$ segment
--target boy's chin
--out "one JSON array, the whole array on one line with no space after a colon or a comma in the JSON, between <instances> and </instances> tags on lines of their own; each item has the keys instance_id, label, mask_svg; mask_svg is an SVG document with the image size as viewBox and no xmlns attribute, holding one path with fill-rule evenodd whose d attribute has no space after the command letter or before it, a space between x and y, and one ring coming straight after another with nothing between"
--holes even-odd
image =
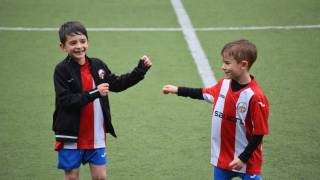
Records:
<instances>
[{"instance_id":1,"label":"boy's chin","mask_svg":"<svg viewBox=\"0 0 320 180\"><path fill-rule=\"evenodd\" d=\"M233 78L228 74L224 74L224 78L229 79Z\"/></svg>"},{"instance_id":2,"label":"boy's chin","mask_svg":"<svg viewBox=\"0 0 320 180\"><path fill-rule=\"evenodd\" d=\"M76 60L80 60L85 59L85 54L81 55L73 55L75 54L71 55L72 58Z\"/></svg>"}]
</instances>

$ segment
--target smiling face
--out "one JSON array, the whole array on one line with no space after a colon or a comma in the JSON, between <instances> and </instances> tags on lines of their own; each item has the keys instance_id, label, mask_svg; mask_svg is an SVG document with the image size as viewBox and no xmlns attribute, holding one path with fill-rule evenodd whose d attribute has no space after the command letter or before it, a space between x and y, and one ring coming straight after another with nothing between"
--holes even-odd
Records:
<instances>
[{"instance_id":1,"label":"smiling face","mask_svg":"<svg viewBox=\"0 0 320 180\"><path fill-rule=\"evenodd\" d=\"M66 35L66 39L65 43L61 43L60 45L61 49L67 53L75 60L81 65L85 63L85 60L86 52L88 48L88 40L86 36L82 34L72 34L70 35Z\"/></svg>"},{"instance_id":2,"label":"smiling face","mask_svg":"<svg viewBox=\"0 0 320 180\"><path fill-rule=\"evenodd\" d=\"M225 77L226 78L234 80L241 84L245 84L249 83L251 79L248 71L249 67L249 64L247 60L235 60L234 57L228 55L224 53L222 56L222 64L221 69L224 71Z\"/></svg>"},{"instance_id":3,"label":"smiling face","mask_svg":"<svg viewBox=\"0 0 320 180\"><path fill-rule=\"evenodd\" d=\"M249 41L244 39L240 39L232 42L227 43L222 49L221 52L222 60L222 64L221 68L224 72L226 78L232 79L236 81L241 84L246 84L250 82L251 80L250 73L249 75L249 70L252 65L255 61L257 56L257 50L255 45Z\"/></svg>"},{"instance_id":4,"label":"smiling face","mask_svg":"<svg viewBox=\"0 0 320 180\"><path fill-rule=\"evenodd\" d=\"M243 73L242 63L240 61L239 63L234 59L231 57L222 57L222 64L221 68L224 72L226 78L237 80L240 78Z\"/></svg>"}]
</instances>

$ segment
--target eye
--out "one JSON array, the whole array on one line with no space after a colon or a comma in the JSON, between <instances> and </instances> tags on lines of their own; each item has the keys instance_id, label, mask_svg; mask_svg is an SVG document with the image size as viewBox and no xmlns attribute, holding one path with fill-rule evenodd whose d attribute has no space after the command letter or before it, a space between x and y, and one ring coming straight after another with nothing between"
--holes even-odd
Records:
<instances>
[{"instance_id":1,"label":"eye","mask_svg":"<svg viewBox=\"0 0 320 180\"><path fill-rule=\"evenodd\" d=\"M82 44L84 44L88 41L85 39L81 39L80 42Z\"/></svg>"},{"instance_id":2,"label":"eye","mask_svg":"<svg viewBox=\"0 0 320 180\"><path fill-rule=\"evenodd\" d=\"M223 61L223 64L229 65L231 63L228 61Z\"/></svg>"},{"instance_id":3,"label":"eye","mask_svg":"<svg viewBox=\"0 0 320 180\"><path fill-rule=\"evenodd\" d=\"M70 41L69 44L72 45L76 45L77 42L75 41Z\"/></svg>"}]
</instances>

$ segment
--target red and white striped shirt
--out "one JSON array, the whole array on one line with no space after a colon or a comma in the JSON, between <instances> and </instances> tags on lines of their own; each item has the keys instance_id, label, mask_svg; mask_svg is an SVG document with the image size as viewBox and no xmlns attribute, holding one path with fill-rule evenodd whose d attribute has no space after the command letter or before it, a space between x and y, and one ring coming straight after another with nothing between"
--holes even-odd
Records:
<instances>
[{"instance_id":1,"label":"red and white striped shirt","mask_svg":"<svg viewBox=\"0 0 320 180\"><path fill-rule=\"evenodd\" d=\"M86 105L81 109L79 134L77 143L68 143L56 142L55 147L56 150L63 148L66 149L91 149L102 148L106 146L106 138L104 126L104 122L102 110L99 98L98 98L91 102ZM80 66L81 77L82 83L82 91L89 91L96 87L92 76L90 70L90 65L87 60L86 63Z\"/></svg>"},{"instance_id":2,"label":"red and white striped shirt","mask_svg":"<svg viewBox=\"0 0 320 180\"><path fill-rule=\"evenodd\" d=\"M204 99L210 103L213 103L212 131L211 134L211 164L223 169L235 171L230 168L229 164L234 158L239 156L244 150L248 143L249 138L253 135L265 135L269 133L268 126L268 122L269 104L267 99L254 79L245 87L238 91L233 92L231 89L231 79L223 79L214 86L209 88L204 88L202 91ZM261 174L262 154L262 146L261 143L253 153L250 159L244 167L238 172L254 174Z\"/></svg>"}]
</instances>

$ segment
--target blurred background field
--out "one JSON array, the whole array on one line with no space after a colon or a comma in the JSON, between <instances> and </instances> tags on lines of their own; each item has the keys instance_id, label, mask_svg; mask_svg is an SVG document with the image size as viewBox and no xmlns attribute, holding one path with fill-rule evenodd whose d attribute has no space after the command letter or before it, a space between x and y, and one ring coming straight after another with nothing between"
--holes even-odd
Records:
<instances>
[{"instance_id":1,"label":"blurred background field","mask_svg":"<svg viewBox=\"0 0 320 180\"><path fill-rule=\"evenodd\" d=\"M152 59L154 65L144 80L136 86L122 93L110 93L111 109L115 128L119 137L115 139L108 135L107 140L109 180L150 180L167 179L178 180L182 179L201 180L212 178L212 168L209 163L210 149L211 106L205 102L162 95L161 88L166 83L194 87L203 87L202 82L183 35L181 31L131 31L95 32L89 31L89 56L102 58L115 74L126 73L136 66L140 56L147 53ZM319 179L320 173L317 166L320 162L320 130L319 120L320 100L318 93L320 88L320 63L319 59L320 39L320 29L291 29L216 31L196 31L217 80L222 77L220 51L224 44L235 39L246 38L256 43L258 50L258 59L251 70L269 99L271 108L269 121L270 135L265 137L264 150L263 179L280 180L289 179ZM55 65L63 59L65 55L59 48L58 35L56 31L18 31L0 30L0 170L0 179L63 179L63 172L56 169L57 154L53 151L54 137L51 128L54 107L53 70ZM93 1L77 0L27 0L0 0L0 27L57 28L66 21L73 20L81 21L87 28L106 28L110 27L123 28L180 28L173 8L169 0L129 0L97 0ZM316 0L245 1L229 0L181 0L195 28L306 25L320 25L320 1ZM87 165L81 168L81 179L90 179Z\"/></svg>"}]
</instances>

